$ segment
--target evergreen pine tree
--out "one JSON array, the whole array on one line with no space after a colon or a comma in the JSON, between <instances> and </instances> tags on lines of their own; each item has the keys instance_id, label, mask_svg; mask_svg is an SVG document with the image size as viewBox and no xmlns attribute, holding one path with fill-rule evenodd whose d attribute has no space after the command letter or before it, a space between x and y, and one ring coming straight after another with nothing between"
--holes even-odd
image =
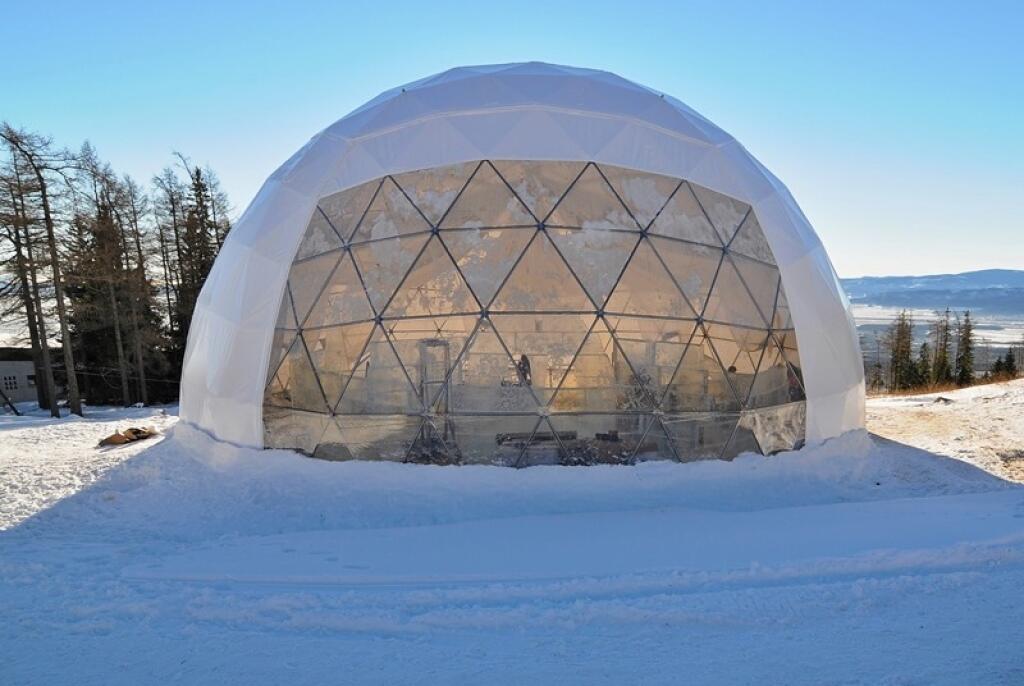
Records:
<instances>
[{"instance_id":1,"label":"evergreen pine tree","mask_svg":"<svg viewBox=\"0 0 1024 686\"><path fill-rule=\"evenodd\" d=\"M924 341L919 348L917 363L917 376L919 385L926 385L930 383L932 377L931 360L931 350L927 341Z\"/></svg>"},{"instance_id":2,"label":"evergreen pine tree","mask_svg":"<svg viewBox=\"0 0 1024 686\"><path fill-rule=\"evenodd\" d=\"M950 312L948 307L943 315L934 324L935 348L935 355L932 370L932 381L937 384L947 384L953 382L953 371L950 361L950 346L951 342L950 325Z\"/></svg>"},{"instance_id":3,"label":"evergreen pine tree","mask_svg":"<svg viewBox=\"0 0 1024 686\"><path fill-rule=\"evenodd\" d=\"M959 325L958 338L958 346L956 360L956 382L960 387L971 385L974 380L974 352L973 325L970 318L970 312L966 311Z\"/></svg>"},{"instance_id":4,"label":"evergreen pine tree","mask_svg":"<svg viewBox=\"0 0 1024 686\"><path fill-rule=\"evenodd\" d=\"M872 368L869 384L870 388L877 391L884 388L883 368L880 362L876 361Z\"/></svg>"},{"instance_id":5,"label":"evergreen pine tree","mask_svg":"<svg viewBox=\"0 0 1024 686\"><path fill-rule=\"evenodd\" d=\"M913 321L906 311L901 311L891 326L887 336L887 340L890 350L890 387L895 390L906 390L915 386L917 382L917 367L912 358L913 330Z\"/></svg>"},{"instance_id":6,"label":"evergreen pine tree","mask_svg":"<svg viewBox=\"0 0 1024 686\"><path fill-rule=\"evenodd\" d=\"M68 292L71 330L78 340L83 365L90 372L83 375L83 385L87 398L94 403L129 403L141 399L139 367L146 364L155 377L167 375L161 350L166 346L156 309L155 292L148 280L134 272L124 257L129 249L124 223L127 219L125 208L120 205L122 185L107 168L95 163L79 183L92 185L90 202L81 202L73 221L74 236L67 249ZM130 358L138 351L133 345L135 336L141 336L140 345L146 347L148 355L129 368ZM168 399L166 387L162 398Z\"/></svg>"},{"instance_id":7,"label":"evergreen pine tree","mask_svg":"<svg viewBox=\"0 0 1024 686\"><path fill-rule=\"evenodd\" d=\"M1008 349L1008 350L1003 362L1003 371L1006 376L1011 379L1017 378L1018 370L1015 355L1012 347Z\"/></svg>"}]
</instances>

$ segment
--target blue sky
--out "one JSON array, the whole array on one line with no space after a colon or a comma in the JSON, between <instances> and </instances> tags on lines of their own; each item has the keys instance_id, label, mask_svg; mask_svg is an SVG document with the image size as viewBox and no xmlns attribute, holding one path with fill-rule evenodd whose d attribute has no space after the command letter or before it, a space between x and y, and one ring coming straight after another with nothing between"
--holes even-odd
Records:
<instances>
[{"instance_id":1,"label":"blue sky","mask_svg":"<svg viewBox=\"0 0 1024 686\"><path fill-rule=\"evenodd\" d=\"M607 69L680 98L730 132L789 186L824 241L841 275L945 272L994 267L1024 267L1024 3L999 2L773 3L515 2L491 3L389 2L273 3L16 2L5 7L0 60L0 118L50 135L73 148L88 138L115 167L146 182L179 151L216 168L239 213L269 173L316 132L384 89L457 65L536 60Z\"/></svg>"}]
</instances>

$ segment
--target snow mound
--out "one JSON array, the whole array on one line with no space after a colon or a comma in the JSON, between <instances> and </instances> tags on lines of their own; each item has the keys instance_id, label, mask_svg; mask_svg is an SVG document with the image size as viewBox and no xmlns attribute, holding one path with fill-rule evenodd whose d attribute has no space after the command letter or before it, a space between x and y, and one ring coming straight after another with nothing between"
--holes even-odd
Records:
<instances>
[{"instance_id":1,"label":"snow mound","mask_svg":"<svg viewBox=\"0 0 1024 686\"><path fill-rule=\"evenodd\" d=\"M649 462L633 466L553 467L540 466L519 470L487 466L459 467L367 462L324 462L281 450L253 450L219 442L184 423L170 430L168 438L110 468L93 486L65 499L23 525L58 530L63 523L85 536L95 527L132 533L200 538L211 535L297 531L330 528L372 528L427 525L518 516L678 508L744 511L856 501L970 493L1007 488L1006 483L966 464L857 432L803 450L770 456L744 455L730 462L708 461L691 463Z\"/></svg>"}]
</instances>

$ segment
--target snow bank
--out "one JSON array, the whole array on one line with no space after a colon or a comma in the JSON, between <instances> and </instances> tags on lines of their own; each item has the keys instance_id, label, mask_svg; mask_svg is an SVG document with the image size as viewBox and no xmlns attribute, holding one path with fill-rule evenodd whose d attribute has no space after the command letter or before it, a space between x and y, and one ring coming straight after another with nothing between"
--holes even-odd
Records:
<instances>
[{"instance_id":1,"label":"snow bank","mask_svg":"<svg viewBox=\"0 0 1024 686\"><path fill-rule=\"evenodd\" d=\"M185 424L175 426L164 441L108 469L93 487L64 500L23 525L32 528L41 519L50 531L63 521L88 536L84 521L115 530L201 538L209 534L298 531L311 529L409 526L517 516L677 507L731 511L972 492L1004 488L1006 484L969 466L892 443L882 444L857 431L812 448L773 456L744 455L731 462L713 461L691 463L649 462L634 466L536 467L521 470L484 466L450 467L406 464L355 462L336 463L314 460L289 451L253 450L218 442Z\"/></svg>"}]
</instances>

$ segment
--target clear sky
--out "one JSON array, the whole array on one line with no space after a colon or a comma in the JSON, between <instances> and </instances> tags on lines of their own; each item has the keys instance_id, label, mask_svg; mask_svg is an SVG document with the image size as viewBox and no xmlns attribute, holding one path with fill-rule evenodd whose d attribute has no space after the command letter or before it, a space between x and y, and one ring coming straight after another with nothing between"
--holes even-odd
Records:
<instances>
[{"instance_id":1,"label":"clear sky","mask_svg":"<svg viewBox=\"0 0 1024 686\"><path fill-rule=\"evenodd\" d=\"M732 134L788 185L819 232L841 276L935 273L994 267L1024 268L1024 2L755 2L647 3L636 1L400 2L105 2L10 2L3 8L0 44L0 118L53 136L59 143L75 147L88 138L115 167L145 182L179 151L216 169L240 214L264 178L313 134L383 90L457 65L536 60L606 69L680 98Z\"/></svg>"}]
</instances>

